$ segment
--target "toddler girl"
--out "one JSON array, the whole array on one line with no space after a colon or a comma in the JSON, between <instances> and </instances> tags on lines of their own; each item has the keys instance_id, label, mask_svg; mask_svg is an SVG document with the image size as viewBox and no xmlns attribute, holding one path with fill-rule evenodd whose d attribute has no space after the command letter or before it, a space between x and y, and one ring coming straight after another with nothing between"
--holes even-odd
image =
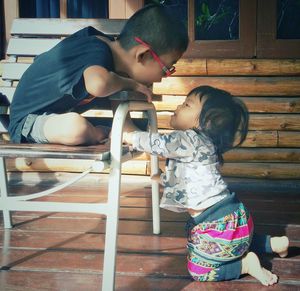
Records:
<instances>
[{"instance_id":1,"label":"toddler girl","mask_svg":"<svg viewBox=\"0 0 300 291\"><path fill-rule=\"evenodd\" d=\"M125 133L123 139L135 149L164 157L167 159L165 172L152 178L159 178L164 188L161 207L177 212L187 212L191 215L186 226L188 242L187 268L192 277L198 281L221 281L239 278L243 274L250 274L266 286L275 284L278 280L277 276L261 266L257 253L270 253L274 252L283 257L287 256L289 242L287 237L274 237L253 234L253 222L250 214L243 204L238 199L235 194L230 192L219 171L219 165L223 163L222 154L240 144L245 140L248 128L248 112L243 103L227 92L208 86L200 86L191 91L182 105L179 105L171 118L170 125L175 130L167 134L141 132Z\"/></svg>"}]
</instances>

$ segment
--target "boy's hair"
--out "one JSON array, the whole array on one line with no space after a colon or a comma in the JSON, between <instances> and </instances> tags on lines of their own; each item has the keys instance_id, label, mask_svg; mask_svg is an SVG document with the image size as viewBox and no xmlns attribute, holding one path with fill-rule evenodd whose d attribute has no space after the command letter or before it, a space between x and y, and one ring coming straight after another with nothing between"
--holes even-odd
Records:
<instances>
[{"instance_id":1,"label":"boy's hair","mask_svg":"<svg viewBox=\"0 0 300 291\"><path fill-rule=\"evenodd\" d=\"M188 43L188 37L187 30L184 24L170 12L170 8L157 4L152 4L146 6L139 10L131 17L129 19L118 37L118 39L122 47L127 51L138 44L134 37L138 37L150 45L153 50L159 55L161 55L173 51L177 51L182 53L187 49Z\"/></svg>"},{"instance_id":2,"label":"boy's hair","mask_svg":"<svg viewBox=\"0 0 300 291\"><path fill-rule=\"evenodd\" d=\"M205 133L213 142L215 146L221 163L223 162L222 154L231 149L240 145L245 140L248 130L248 111L244 103L227 92L226 91L208 86L201 86L192 90L188 95L195 94L202 100L204 98L204 103L199 118L199 126L198 130Z\"/></svg>"}]
</instances>

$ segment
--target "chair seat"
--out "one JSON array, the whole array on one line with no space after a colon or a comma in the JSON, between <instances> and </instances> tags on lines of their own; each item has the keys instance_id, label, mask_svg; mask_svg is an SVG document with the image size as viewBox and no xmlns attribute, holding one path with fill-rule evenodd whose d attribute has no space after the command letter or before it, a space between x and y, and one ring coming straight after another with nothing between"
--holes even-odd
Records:
<instances>
[{"instance_id":1,"label":"chair seat","mask_svg":"<svg viewBox=\"0 0 300 291\"><path fill-rule=\"evenodd\" d=\"M37 158L46 158L69 159L79 159L98 160L105 161L110 159L110 146L108 143L104 144L89 146L68 146L56 144L13 144L8 142L0 141L0 157L16 158L20 157ZM122 146L123 155L129 152L129 146Z\"/></svg>"}]
</instances>

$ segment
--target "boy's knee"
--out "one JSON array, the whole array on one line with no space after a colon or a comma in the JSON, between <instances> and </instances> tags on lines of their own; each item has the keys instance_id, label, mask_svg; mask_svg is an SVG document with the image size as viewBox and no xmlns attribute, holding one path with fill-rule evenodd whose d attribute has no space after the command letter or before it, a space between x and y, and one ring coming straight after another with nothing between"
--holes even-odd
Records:
<instances>
[{"instance_id":1,"label":"boy's knee","mask_svg":"<svg viewBox=\"0 0 300 291\"><path fill-rule=\"evenodd\" d=\"M71 113L66 113L48 120L50 121L45 124L45 132L49 142L60 143L67 145L78 145L86 143L86 138L89 127L88 123L84 117L79 114L74 112L69 112Z\"/></svg>"},{"instance_id":2,"label":"boy's knee","mask_svg":"<svg viewBox=\"0 0 300 291\"><path fill-rule=\"evenodd\" d=\"M83 117L78 113L74 112L69 112L71 113L66 113L64 117L65 121L64 123L67 128L68 126L70 130L71 129L75 127L81 127L85 126L86 122L85 118Z\"/></svg>"},{"instance_id":3,"label":"boy's knee","mask_svg":"<svg viewBox=\"0 0 300 291\"><path fill-rule=\"evenodd\" d=\"M64 125L65 137L67 141L68 144L73 145L77 145L85 143L88 129L89 128L88 123L85 118L80 115L80 114L71 112L73 113L67 113L67 114Z\"/></svg>"}]
</instances>

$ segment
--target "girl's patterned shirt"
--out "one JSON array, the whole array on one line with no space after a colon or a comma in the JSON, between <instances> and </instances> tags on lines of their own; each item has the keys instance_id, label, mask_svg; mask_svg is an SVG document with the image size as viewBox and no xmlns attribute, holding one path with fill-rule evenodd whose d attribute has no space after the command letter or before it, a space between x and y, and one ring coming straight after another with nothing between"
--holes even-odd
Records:
<instances>
[{"instance_id":1,"label":"girl's patterned shirt","mask_svg":"<svg viewBox=\"0 0 300 291\"><path fill-rule=\"evenodd\" d=\"M133 137L133 148L139 151L142 151L167 158L165 173L161 174L161 178L164 189L163 195L160 206L163 208L177 212L184 212L188 209L201 210L208 208L226 197L229 192L227 186L220 173L218 160L214 145L204 133L197 133L193 130L180 131L176 130L168 134L164 134L144 132L134 132Z\"/></svg>"}]
</instances>

